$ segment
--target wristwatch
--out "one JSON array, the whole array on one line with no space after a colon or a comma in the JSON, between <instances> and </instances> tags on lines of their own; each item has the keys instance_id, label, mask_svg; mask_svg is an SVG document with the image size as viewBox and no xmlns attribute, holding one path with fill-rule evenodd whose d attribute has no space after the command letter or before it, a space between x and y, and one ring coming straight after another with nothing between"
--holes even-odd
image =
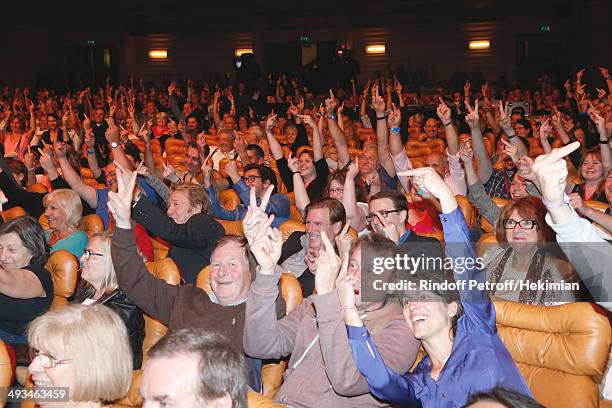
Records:
<instances>
[{"instance_id":1,"label":"wristwatch","mask_svg":"<svg viewBox=\"0 0 612 408\"><path fill-rule=\"evenodd\" d=\"M113 148L114 149L119 147L120 145L120 143L116 142L111 142L110 144L111 148Z\"/></svg>"}]
</instances>

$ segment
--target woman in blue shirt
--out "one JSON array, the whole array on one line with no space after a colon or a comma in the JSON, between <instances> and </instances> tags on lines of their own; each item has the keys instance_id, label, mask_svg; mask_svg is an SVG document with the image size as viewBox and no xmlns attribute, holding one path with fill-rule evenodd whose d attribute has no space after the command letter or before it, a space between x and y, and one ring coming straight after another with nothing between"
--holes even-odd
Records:
<instances>
[{"instance_id":1,"label":"woman in blue shirt","mask_svg":"<svg viewBox=\"0 0 612 408\"><path fill-rule=\"evenodd\" d=\"M469 283L485 283L485 275L482 265L478 265L473 245L469 241L468 230L464 217L458 206L454 195L434 169L421 168L398 174L412 177L416 188L426 189L440 201L442 212L440 218L443 226L446 245L446 255L456 266L459 259L470 259L475 262L466 263L463 273L456 267L452 273L460 291L428 292L418 292L419 301L413 301L415 292L400 295L405 320L417 339L421 341L427 354L412 373L399 374L387 367L354 307L354 297L350 278L344 278L339 285L349 340L357 367L368 382L371 391L376 397L394 404L406 406L441 407L463 406L471 394L501 386L515 390L527 396L532 396L529 389L497 332L494 307L485 290L469 290ZM421 279L444 281L443 276L417 276ZM461 287L461 282L466 282L465 287Z\"/></svg>"},{"instance_id":2,"label":"woman in blue shirt","mask_svg":"<svg viewBox=\"0 0 612 408\"><path fill-rule=\"evenodd\" d=\"M45 238L49 246L52 253L60 249L68 250L78 258L82 255L88 242L88 236L85 232L78 229L82 213L82 204L79 195L75 191L67 189L58 189L46 195L43 199L43 204L45 207L45 215L48 221L48 229L45 233Z\"/></svg>"}]
</instances>

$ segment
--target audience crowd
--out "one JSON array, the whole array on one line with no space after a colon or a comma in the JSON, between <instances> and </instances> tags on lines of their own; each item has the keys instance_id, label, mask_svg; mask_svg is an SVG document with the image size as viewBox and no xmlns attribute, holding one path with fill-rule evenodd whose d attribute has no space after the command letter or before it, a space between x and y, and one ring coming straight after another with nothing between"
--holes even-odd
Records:
<instances>
[{"instance_id":1,"label":"audience crowd","mask_svg":"<svg viewBox=\"0 0 612 408\"><path fill-rule=\"evenodd\" d=\"M610 268L612 235L612 76L602 67L598 83L584 84L584 69L563 84L555 84L544 74L534 87L465 83L462 90L439 88L414 94L393 75L315 95L295 78L270 76L256 88L227 76L225 82L152 85L136 79L67 91L5 87L0 99L0 344L12 357L12 385L27 388L67 387L71 406L242 407L272 399L288 407L479 406L540 407L539 395L496 325L498 302L522 303L541 311L583 301L607 320L612 309ZM392 257L399 252L413 258L481 259L460 269L422 268L411 274L394 266L385 273L385 280L455 282L458 290L389 290L376 299L366 295L373 257ZM606 360L595 367L600 399L612 398ZM525 281L572 286L567 290L552 290L553 285L513 285ZM469 282L501 284L485 289L459 284ZM548 343L529 345L544 352ZM610 328L603 335L609 351Z\"/></svg>"}]
</instances>

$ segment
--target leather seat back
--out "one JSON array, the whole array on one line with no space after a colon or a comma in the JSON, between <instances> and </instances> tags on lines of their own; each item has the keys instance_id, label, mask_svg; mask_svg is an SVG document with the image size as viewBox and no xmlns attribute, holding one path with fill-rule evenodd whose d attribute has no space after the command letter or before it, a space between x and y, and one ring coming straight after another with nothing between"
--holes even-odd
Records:
<instances>
[{"instance_id":1,"label":"leather seat back","mask_svg":"<svg viewBox=\"0 0 612 408\"><path fill-rule=\"evenodd\" d=\"M495 232L495 226L490 223L483 217L481 219L481 227L486 233ZM510 201L497 197L493 197L492 200L498 207L502 208Z\"/></svg>"},{"instance_id":2,"label":"leather seat back","mask_svg":"<svg viewBox=\"0 0 612 408\"><path fill-rule=\"evenodd\" d=\"M584 302L577 302L556 306L542 306L528 305L507 301L495 302L499 333L531 390L536 400L545 406L561 408L596 407L599 403L598 384L603 377L612 339L612 334L609 320L596 305Z\"/></svg>"},{"instance_id":3,"label":"leather seat back","mask_svg":"<svg viewBox=\"0 0 612 408\"><path fill-rule=\"evenodd\" d=\"M7 389L12 383L13 369L12 364L9 353L7 347L4 342L0 339L0 407L3 407L6 400L7 394Z\"/></svg>"},{"instance_id":4,"label":"leather seat back","mask_svg":"<svg viewBox=\"0 0 612 408\"><path fill-rule=\"evenodd\" d=\"M45 266L50 273L52 277L54 288L54 295L51 307L54 310L69 304L68 300L75 292L78 275L78 271L80 265L78 260L73 254L66 250L58 250L51 254Z\"/></svg>"},{"instance_id":5,"label":"leather seat back","mask_svg":"<svg viewBox=\"0 0 612 408\"><path fill-rule=\"evenodd\" d=\"M13 219L26 215L26 213L23 209L22 207L14 207L7 210L2 211L1 214L3 219L5 223Z\"/></svg>"},{"instance_id":6,"label":"leather seat back","mask_svg":"<svg viewBox=\"0 0 612 408\"><path fill-rule=\"evenodd\" d=\"M223 227L226 235L235 235L244 236L244 234L242 220L234 221L230 221L226 220L216 219Z\"/></svg>"}]
</instances>

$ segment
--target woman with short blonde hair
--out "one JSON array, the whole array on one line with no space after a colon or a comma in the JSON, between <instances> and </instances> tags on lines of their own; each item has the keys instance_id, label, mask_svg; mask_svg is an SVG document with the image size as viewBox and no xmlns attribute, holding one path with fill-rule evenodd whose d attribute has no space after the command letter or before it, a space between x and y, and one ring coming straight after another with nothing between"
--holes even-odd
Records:
<instances>
[{"instance_id":1,"label":"woman with short blonde hair","mask_svg":"<svg viewBox=\"0 0 612 408\"><path fill-rule=\"evenodd\" d=\"M71 305L42 315L33 321L28 330L28 336L30 347L31 363L28 368L36 387L61 387L68 388L66 394L73 407L102 407L102 401L114 401L127 394L132 380L132 359L126 328L119 316L104 305L87 306ZM56 406L56 403L38 401L39 407Z\"/></svg>"},{"instance_id":2,"label":"woman with short blonde hair","mask_svg":"<svg viewBox=\"0 0 612 408\"><path fill-rule=\"evenodd\" d=\"M86 233L77 229L81 218L83 209L80 197L74 190L66 189L58 189L44 196L43 203L45 209L44 213L48 221L48 229L45 233L45 237L52 252L60 249L64 249L74 254L77 258L81 256L87 244L88 238Z\"/></svg>"}]
</instances>

